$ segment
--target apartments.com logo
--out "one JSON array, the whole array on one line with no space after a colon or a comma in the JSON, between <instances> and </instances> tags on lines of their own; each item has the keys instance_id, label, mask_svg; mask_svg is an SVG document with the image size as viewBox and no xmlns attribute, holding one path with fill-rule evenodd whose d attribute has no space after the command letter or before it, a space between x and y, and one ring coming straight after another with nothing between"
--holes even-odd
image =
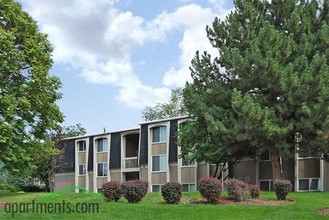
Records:
<instances>
[{"instance_id":1,"label":"apartments.com logo","mask_svg":"<svg viewBox=\"0 0 329 220\"><path fill-rule=\"evenodd\" d=\"M9 214L13 217L18 213L22 213L45 214L51 214L62 213L66 214L81 213L99 213L99 203L93 202L80 202L76 203L66 202L64 199L60 202L45 202L62 194L76 189L84 191L85 192L89 192L83 188L75 186L71 186L62 190L42 197L31 201L33 202L20 202L4 203L4 211ZM99 196L103 198L100 194L94 193L95 196Z\"/></svg>"}]
</instances>

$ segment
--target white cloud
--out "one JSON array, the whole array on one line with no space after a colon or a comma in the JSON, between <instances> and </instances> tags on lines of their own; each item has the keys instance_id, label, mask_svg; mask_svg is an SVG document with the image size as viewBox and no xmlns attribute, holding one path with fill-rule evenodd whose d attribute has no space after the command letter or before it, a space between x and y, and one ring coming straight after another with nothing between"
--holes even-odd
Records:
<instances>
[{"instance_id":1,"label":"white cloud","mask_svg":"<svg viewBox=\"0 0 329 220\"><path fill-rule=\"evenodd\" d=\"M170 97L170 90L167 86L183 86L186 80L190 80L189 66L196 50L212 50L206 37L205 26L211 23L217 14L210 9L194 4L185 5L170 13L164 12L151 21L146 21L143 17L137 16L128 11L121 11L115 8L115 0L64 0L48 1L40 0L30 1L24 0L31 15L40 22L41 30L47 34L55 49L53 54L55 62L70 64L77 69L81 69L81 76L91 83L108 84L118 88L119 92L118 100L130 106L139 107L165 101ZM183 38L178 46L181 52L178 66L173 66L164 74L162 87L154 88L143 83L133 69L131 60L135 49L143 47L146 43L153 42L160 43L165 40L168 33L175 30L183 30ZM209 0L213 4L219 5L221 1Z\"/></svg>"}]
</instances>

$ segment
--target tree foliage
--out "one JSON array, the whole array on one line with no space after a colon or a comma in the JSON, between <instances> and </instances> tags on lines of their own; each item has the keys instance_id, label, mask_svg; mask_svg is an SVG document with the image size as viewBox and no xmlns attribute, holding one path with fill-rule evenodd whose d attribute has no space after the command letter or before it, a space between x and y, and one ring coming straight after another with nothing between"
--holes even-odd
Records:
<instances>
[{"instance_id":1,"label":"tree foliage","mask_svg":"<svg viewBox=\"0 0 329 220\"><path fill-rule=\"evenodd\" d=\"M273 179L281 179L279 156L290 157L295 151L295 135L298 131L303 137L302 145L314 154L328 153L328 142L326 138L329 126L329 73L328 69L329 53L328 45L329 41L329 1L306 1L284 0L261 1L253 0L235 0L235 9L222 21L216 17L211 27L207 27L207 35L213 47L218 48L218 57L213 59L206 51L201 55L198 51L192 62L191 71L193 82L187 84L183 92L184 100L189 115L199 132L190 133L195 136L194 140L197 145L201 131L213 143L207 146L213 152L221 155L222 148L230 155L241 150L251 153L258 154L266 151L270 151L272 158ZM195 151L202 153L203 148L189 143L185 150L196 147ZM192 136L184 135L193 140Z\"/></svg>"},{"instance_id":2,"label":"tree foliage","mask_svg":"<svg viewBox=\"0 0 329 220\"><path fill-rule=\"evenodd\" d=\"M182 116L187 114L183 105L182 88L177 88L172 90L171 91L171 95L170 99L168 103L158 103L154 106L146 106L142 112L142 114L143 120L148 121L173 117Z\"/></svg>"},{"instance_id":3,"label":"tree foliage","mask_svg":"<svg viewBox=\"0 0 329 220\"><path fill-rule=\"evenodd\" d=\"M44 134L51 129L56 129L59 123L63 121L63 116L55 102L61 97L61 94L57 92L61 85L60 81L57 77L49 75L48 72L52 65L52 60L51 56L52 48L47 39L47 36L39 31L36 23L27 13L23 11L20 5L11 0L0 0L0 161L4 163L8 168L16 169L22 166L27 166L33 162L35 153L39 150L35 145L35 141L39 142L44 139Z\"/></svg>"},{"instance_id":4,"label":"tree foliage","mask_svg":"<svg viewBox=\"0 0 329 220\"><path fill-rule=\"evenodd\" d=\"M86 130L81 124L74 125L60 128L56 131L49 132L44 142L38 144L40 150L36 153L34 161L34 167L26 167L27 170L30 170L30 175L39 179L45 184L46 191L50 192L50 184L49 186L51 180L55 175L56 170L66 165L64 162L64 153L66 149L66 146L60 146L66 143L60 141L65 138L79 136L86 134Z\"/></svg>"}]
</instances>

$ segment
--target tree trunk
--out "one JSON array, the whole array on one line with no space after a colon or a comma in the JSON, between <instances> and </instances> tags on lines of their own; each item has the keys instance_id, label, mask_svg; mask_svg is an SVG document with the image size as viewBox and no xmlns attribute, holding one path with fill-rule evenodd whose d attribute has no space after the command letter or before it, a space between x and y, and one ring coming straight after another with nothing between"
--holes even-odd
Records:
<instances>
[{"instance_id":1,"label":"tree trunk","mask_svg":"<svg viewBox=\"0 0 329 220\"><path fill-rule=\"evenodd\" d=\"M280 156L278 152L271 152L271 160L272 170L273 180L273 184L278 180L282 179L281 166L280 160Z\"/></svg>"}]
</instances>

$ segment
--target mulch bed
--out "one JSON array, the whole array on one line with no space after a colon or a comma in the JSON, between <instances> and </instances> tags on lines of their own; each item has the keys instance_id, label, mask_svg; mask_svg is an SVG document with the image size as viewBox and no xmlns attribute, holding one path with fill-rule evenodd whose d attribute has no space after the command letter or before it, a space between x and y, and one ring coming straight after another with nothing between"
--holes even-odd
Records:
<instances>
[{"instance_id":1,"label":"mulch bed","mask_svg":"<svg viewBox=\"0 0 329 220\"><path fill-rule=\"evenodd\" d=\"M247 200L242 202L238 202L228 197L221 197L218 202L217 204L228 205L236 204L237 205L291 205L296 203L296 201L294 200L289 199L285 200L267 199L247 199ZM206 199L202 198L203 199L197 199L192 197L190 198L189 199L190 203L195 204L206 204L208 203Z\"/></svg>"},{"instance_id":2,"label":"mulch bed","mask_svg":"<svg viewBox=\"0 0 329 220\"><path fill-rule=\"evenodd\" d=\"M325 215L329 215L329 208L325 208L327 209L323 209L319 210L320 213Z\"/></svg>"}]
</instances>

